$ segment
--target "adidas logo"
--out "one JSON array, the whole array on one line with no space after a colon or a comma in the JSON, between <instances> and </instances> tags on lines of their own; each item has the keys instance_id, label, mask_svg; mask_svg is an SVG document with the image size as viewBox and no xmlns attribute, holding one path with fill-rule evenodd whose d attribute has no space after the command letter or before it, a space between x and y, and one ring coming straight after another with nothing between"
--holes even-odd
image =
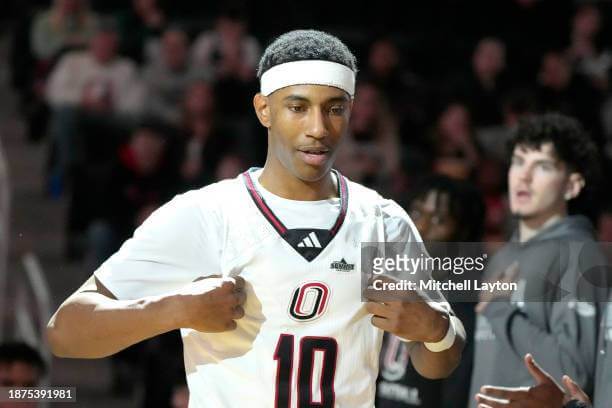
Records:
<instances>
[{"instance_id":1,"label":"adidas logo","mask_svg":"<svg viewBox=\"0 0 612 408\"><path fill-rule=\"evenodd\" d=\"M354 264L350 264L346 262L344 258L343 258L339 261L333 262L330 264L330 268L334 270L339 271L345 272L354 270Z\"/></svg>"},{"instance_id":2,"label":"adidas logo","mask_svg":"<svg viewBox=\"0 0 612 408\"><path fill-rule=\"evenodd\" d=\"M314 232L310 232L307 236L303 238L301 242L296 246L302 248L304 247L313 248L322 248L322 247L315 233Z\"/></svg>"}]
</instances>

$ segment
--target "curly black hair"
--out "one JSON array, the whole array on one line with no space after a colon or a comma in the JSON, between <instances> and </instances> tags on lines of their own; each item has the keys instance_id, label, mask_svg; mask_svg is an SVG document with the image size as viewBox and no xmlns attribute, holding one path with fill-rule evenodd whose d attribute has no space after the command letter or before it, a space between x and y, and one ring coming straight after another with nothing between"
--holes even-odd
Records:
<instances>
[{"instance_id":1,"label":"curly black hair","mask_svg":"<svg viewBox=\"0 0 612 408\"><path fill-rule=\"evenodd\" d=\"M333 35L321 31L313 30L294 30L281 35L274 40L265 50L260 60L257 75L259 79L263 73L274 66L288 62L304 60L321 60L334 62L342 64L357 72L357 65L355 56L343 42Z\"/></svg>"},{"instance_id":2,"label":"curly black hair","mask_svg":"<svg viewBox=\"0 0 612 408\"><path fill-rule=\"evenodd\" d=\"M569 201L572 208L571 201L583 201L580 207L584 206L584 200L593 200L598 189L601 178L601 165L596 145L577 119L557 113L546 113L544 114L525 117L520 120L517 128L508 143L508 152L511 156L516 146L521 146L533 149L539 149L546 143L552 143L554 155L567 166L569 171L580 173L585 181L585 187L580 195L576 199ZM589 208L581 208L581 212L588 212ZM577 213L570 208L570 213ZM595 202L590 204L592 210Z\"/></svg>"}]
</instances>

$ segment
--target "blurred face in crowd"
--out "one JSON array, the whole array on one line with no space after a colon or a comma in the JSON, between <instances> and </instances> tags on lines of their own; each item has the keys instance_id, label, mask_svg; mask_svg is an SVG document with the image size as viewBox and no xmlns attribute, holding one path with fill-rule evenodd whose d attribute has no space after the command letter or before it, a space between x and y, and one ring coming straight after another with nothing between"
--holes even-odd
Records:
<instances>
[{"instance_id":1,"label":"blurred face in crowd","mask_svg":"<svg viewBox=\"0 0 612 408\"><path fill-rule=\"evenodd\" d=\"M13 362L0 362L0 387L33 387L38 384L40 377L40 371L34 366L22 361L15 361Z\"/></svg>"},{"instance_id":2,"label":"blurred face in crowd","mask_svg":"<svg viewBox=\"0 0 612 408\"><path fill-rule=\"evenodd\" d=\"M544 55L540 71L539 80L542 85L555 89L563 89L568 85L571 79L572 71L568 60L560 54L555 52L551 52Z\"/></svg>"},{"instance_id":3,"label":"blurred face in crowd","mask_svg":"<svg viewBox=\"0 0 612 408\"><path fill-rule=\"evenodd\" d=\"M214 95L212 86L208 83L203 81L199 81L190 85L185 96L185 109L188 114L192 116L205 115L209 114L214 108Z\"/></svg>"},{"instance_id":4,"label":"blurred face in crowd","mask_svg":"<svg viewBox=\"0 0 612 408\"><path fill-rule=\"evenodd\" d=\"M83 7L83 0L55 0L55 6L58 11L63 14L66 15L74 14L80 11Z\"/></svg>"},{"instance_id":5,"label":"blurred face in crowd","mask_svg":"<svg viewBox=\"0 0 612 408\"><path fill-rule=\"evenodd\" d=\"M463 104L450 104L441 115L439 119L439 125L438 129L440 133L445 139L455 141L462 139L465 135L469 135L471 126L470 123L470 116L467 109Z\"/></svg>"},{"instance_id":6,"label":"blurred face in crowd","mask_svg":"<svg viewBox=\"0 0 612 408\"><path fill-rule=\"evenodd\" d=\"M344 91L338 88L320 85L295 85L280 89L267 96L257 94L254 99L254 106L261 124L268 129L268 154L266 166L271 165L280 175L291 176L303 181L310 182L318 181L328 174L334 162L339 144L347 132L352 102L350 96Z\"/></svg>"},{"instance_id":7,"label":"blurred face in crowd","mask_svg":"<svg viewBox=\"0 0 612 408\"><path fill-rule=\"evenodd\" d=\"M34 387L39 384L41 373L36 367L28 363L20 361L15 361L13 362L0 362L0 387ZM33 408L37 406L37 404L33 402L29 403L25 402L0 402L0 408Z\"/></svg>"},{"instance_id":8,"label":"blurred face in crowd","mask_svg":"<svg viewBox=\"0 0 612 408\"><path fill-rule=\"evenodd\" d=\"M422 197L415 199L411 204L409 211L410 216L422 237L425 242L444 242L454 240L456 235L457 223L453 218L450 212L450 200L448 194L440 192L435 190L431 190Z\"/></svg>"},{"instance_id":9,"label":"blurred face in crowd","mask_svg":"<svg viewBox=\"0 0 612 408\"><path fill-rule=\"evenodd\" d=\"M474 53L472 62L474 69L478 76L489 77L496 77L505 67L505 47L502 42L496 39L483 39L478 44Z\"/></svg>"},{"instance_id":10,"label":"blurred face in crowd","mask_svg":"<svg viewBox=\"0 0 612 408\"><path fill-rule=\"evenodd\" d=\"M512 157L508 177L510 209L512 213L524 221L533 221L538 224L543 223L554 216L564 216L567 211L566 201L577 196L584 185L584 179L577 173L570 173L565 163L559 160L556 156L553 145L549 142L541 145L539 149L519 145L515 147Z\"/></svg>"},{"instance_id":11,"label":"blurred face in crowd","mask_svg":"<svg viewBox=\"0 0 612 408\"><path fill-rule=\"evenodd\" d=\"M573 19L573 26L574 34L583 37L591 38L592 37L599 32L601 24L601 18L599 10L595 6L589 5L585 5L578 10Z\"/></svg>"},{"instance_id":12,"label":"blurred face in crowd","mask_svg":"<svg viewBox=\"0 0 612 408\"><path fill-rule=\"evenodd\" d=\"M163 59L167 67L172 70L180 70L186 65L188 52L188 40L186 34L180 30L173 29L165 32L162 38L162 53Z\"/></svg>"},{"instance_id":13,"label":"blurred face in crowd","mask_svg":"<svg viewBox=\"0 0 612 408\"><path fill-rule=\"evenodd\" d=\"M216 28L222 39L230 41L236 41L240 39L244 34L246 30L246 25L243 21L239 19L226 16L220 16L217 20Z\"/></svg>"},{"instance_id":14,"label":"blurred face in crowd","mask_svg":"<svg viewBox=\"0 0 612 408\"><path fill-rule=\"evenodd\" d=\"M117 53L118 41L117 33L110 31L100 31L91 39L90 48L92 54L98 63L103 64L111 62L115 57Z\"/></svg>"},{"instance_id":15,"label":"blurred face in crowd","mask_svg":"<svg viewBox=\"0 0 612 408\"><path fill-rule=\"evenodd\" d=\"M137 166L141 174L150 174L157 170L162 160L165 148L165 142L163 138L149 129L143 128L135 131L130 141L130 146Z\"/></svg>"},{"instance_id":16,"label":"blurred face in crowd","mask_svg":"<svg viewBox=\"0 0 612 408\"><path fill-rule=\"evenodd\" d=\"M376 124L379 118L379 108L380 96L379 91L374 85L368 84L357 85L355 100L353 106L351 118L351 130L358 133L362 132L366 132L372 129Z\"/></svg>"},{"instance_id":17,"label":"blurred face in crowd","mask_svg":"<svg viewBox=\"0 0 612 408\"><path fill-rule=\"evenodd\" d=\"M399 59L398 50L392 42L388 40L379 40L372 45L369 57L369 67L376 75L384 76L393 72L399 63Z\"/></svg>"},{"instance_id":18,"label":"blurred face in crowd","mask_svg":"<svg viewBox=\"0 0 612 408\"><path fill-rule=\"evenodd\" d=\"M143 11L156 10L157 8L157 1L155 0L133 0L132 4L134 9L139 11Z\"/></svg>"}]
</instances>

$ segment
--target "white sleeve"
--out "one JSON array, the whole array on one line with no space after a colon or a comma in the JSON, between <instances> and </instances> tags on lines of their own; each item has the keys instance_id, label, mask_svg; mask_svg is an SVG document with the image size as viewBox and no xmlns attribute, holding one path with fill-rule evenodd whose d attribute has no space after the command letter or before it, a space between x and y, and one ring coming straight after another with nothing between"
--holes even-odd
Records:
<instances>
[{"instance_id":1,"label":"white sleeve","mask_svg":"<svg viewBox=\"0 0 612 408\"><path fill-rule=\"evenodd\" d=\"M426 247L416 227L405 210L392 200L384 200L381 206L385 228L385 234L386 242L390 243L395 242L402 244L399 250L410 257L419 258L430 257ZM436 290L418 291L430 301L441 305L450 312L452 311L446 299L440 291ZM402 278L413 279L432 279L431 272L425 269L413 276L402 276Z\"/></svg>"},{"instance_id":2,"label":"white sleeve","mask_svg":"<svg viewBox=\"0 0 612 408\"><path fill-rule=\"evenodd\" d=\"M74 82L75 74L73 70L74 62L74 54L68 54L61 58L50 74L47 82L46 95L47 102L54 108L63 104L77 104L79 97Z\"/></svg>"},{"instance_id":3,"label":"white sleeve","mask_svg":"<svg viewBox=\"0 0 612 408\"><path fill-rule=\"evenodd\" d=\"M153 213L135 232L132 238L126 241L121 248L95 271L95 276L119 299L133 299L166 293L178 289L199 277L221 273L220 260L221 256L222 228L221 217L210 203L206 203L205 196L199 191L193 191L176 197Z\"/></svg>"}]
</instances>

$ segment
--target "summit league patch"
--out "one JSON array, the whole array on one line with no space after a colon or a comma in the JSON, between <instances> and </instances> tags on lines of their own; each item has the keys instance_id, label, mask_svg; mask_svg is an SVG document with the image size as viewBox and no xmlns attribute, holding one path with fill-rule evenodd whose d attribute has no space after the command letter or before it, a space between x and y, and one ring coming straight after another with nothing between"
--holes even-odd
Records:
<instances>
[{"instance_id":1,"label":"summit league patch","mask_svg":"<svg viewBox=\"0 0 612 408\"><path fill-rule=\"evenodd\" d=\"M355 264L351 263L347 263L345 259L343 257L340 261L336 261L331 263L330 265L330 269L340 272L349 272L354 270L355 266Z\"/></svg>"}]
</instances>

